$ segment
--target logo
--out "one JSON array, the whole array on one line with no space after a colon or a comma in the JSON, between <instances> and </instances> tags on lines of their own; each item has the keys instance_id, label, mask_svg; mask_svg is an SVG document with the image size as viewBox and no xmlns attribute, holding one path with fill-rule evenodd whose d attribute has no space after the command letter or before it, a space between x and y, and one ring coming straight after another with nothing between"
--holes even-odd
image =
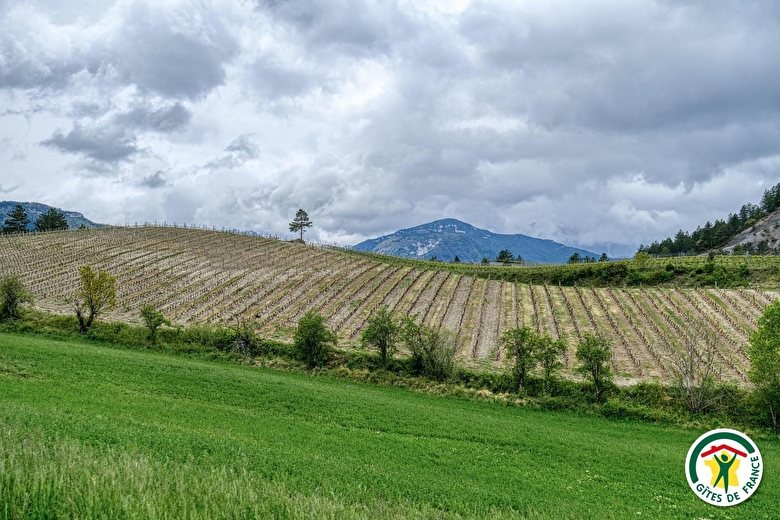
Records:
<instances>
[{"instance_id":1,"label":"logo","mask_svg":"<svg viewBox=\"0 0 780 520\"><path fill-rule=\"evenodd\" d=\"M705 502L718 506L729 506L736 505L748 499L756 490L761 480L763 472L763 464L761 455L757 447L750 438L738 431L729 429L717 429L708 432L698 438L689 449L685 465L686 476L691 489Z\"/></svg>"}]
</instances>

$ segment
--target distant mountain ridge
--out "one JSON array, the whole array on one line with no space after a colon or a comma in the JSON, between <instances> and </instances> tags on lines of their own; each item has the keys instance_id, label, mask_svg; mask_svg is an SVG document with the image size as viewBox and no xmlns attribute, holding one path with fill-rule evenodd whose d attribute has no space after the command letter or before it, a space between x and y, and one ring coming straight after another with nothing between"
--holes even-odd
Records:
<instances>
[{"instance_id":1,"label":"distant mountain ridge","mask_svg":"<svg viewBox=\"0 0 780 520\"><path fill-rule=\"evenodd\" d=\"M403 229L389 235L367 240L355 245L355 249L394 256L419 259L429 259L433 257L450 262L457 256L461 262L479 262L484 258L494 261L501 250L508 249L515 256L520 256L526 261L540 263L565 263L576 252L582 257L587 256L598 258L598 254L585 250L564 245L548 239L535 238L520 234L509 235L490 232L455 219L447 218L407 229Z\"/></svg>"},{"instance_id":2,"label":"distant mountain ridge","mask_svg":"<svg viewBox=\"0 0 780 520\"><path fill-rule=\"evenodd\" d=\"M35 230L35 221L41 215L47 213L52 206L40 203L34 202L0 201L0 227L15 208L17 204L22 206L25 210L30 221L26 229L31 231ZM63 214L68 224L69 229L77 228L82 224L89 228L102 227L105 225L93 222L85 217L81 213L73 211L66 211L59 208L55 208Z\"/></svg>"}]
</instances>

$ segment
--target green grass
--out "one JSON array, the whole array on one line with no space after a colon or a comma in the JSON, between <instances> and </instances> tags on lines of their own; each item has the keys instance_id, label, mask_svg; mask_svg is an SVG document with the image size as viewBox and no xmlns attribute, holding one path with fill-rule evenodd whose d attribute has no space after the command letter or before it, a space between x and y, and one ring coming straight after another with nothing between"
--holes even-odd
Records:
<instances>
[{"instance_id":1,"label":"green grass","mask_svg":"<svg viewBox=\"0 0 780 520\"><path fill-rule=\"evenodd\" d=\"M87 518L384 517L677 518L774 518L780 486L780 443L775 439L758 438L767 471L756 495L735 509L721 509L706 505L689 490L682 470L687 449L702 431L513 407L467 399L445 398L336 379L73 342L64 342L0 333L0 518L73 517Z\"/></svg>"}]
</instances>

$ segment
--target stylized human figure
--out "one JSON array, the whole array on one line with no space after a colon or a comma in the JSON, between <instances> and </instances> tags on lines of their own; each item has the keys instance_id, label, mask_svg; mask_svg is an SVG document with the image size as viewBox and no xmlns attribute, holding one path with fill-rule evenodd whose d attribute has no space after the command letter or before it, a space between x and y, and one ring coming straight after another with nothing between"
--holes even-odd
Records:
<instances>
[{"instance_id":1,"label":"stylized human figure","mask_svg":"<svg viewBox=\"0 0 780 520\"><path fill-rule=\"evenodd\" d=\"M725 492L728 493L729 481L729 470L732 465L738 456L735 453L729 461L728 454L723 453L719 455L715 455L714 460L718 463L719 469L719 473L717 478L715 481L714 486L717 486L719 481L723 478Z\"/></svg>"}]
</instances>

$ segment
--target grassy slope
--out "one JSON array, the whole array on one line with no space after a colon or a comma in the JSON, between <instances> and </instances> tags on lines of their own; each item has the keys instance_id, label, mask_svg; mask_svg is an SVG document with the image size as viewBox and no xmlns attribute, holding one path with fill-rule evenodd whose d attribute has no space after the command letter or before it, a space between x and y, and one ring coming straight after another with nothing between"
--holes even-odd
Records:
<instances>
[{"instance_id":1,"label":"grassy slope","mask_svg":"<svg viewBox=\"0 0 780 520\"><path fill-rule=\"evenodd\" d=\"M660 518L741 516L747 518L773 518L780 489L780 445L777 441L759 440L766 468L760 491L737 511L706 506L689 490L682 470L686 452L699 431L505 407L489 403L431 396L331 379L140 352L0 334L0 517L41 516L54 510L62 516L104 517L227 516L435 516L439 514L471 516L522 516L560 518L637 518L639 513Z\"/></svg>"}]
</instances>

